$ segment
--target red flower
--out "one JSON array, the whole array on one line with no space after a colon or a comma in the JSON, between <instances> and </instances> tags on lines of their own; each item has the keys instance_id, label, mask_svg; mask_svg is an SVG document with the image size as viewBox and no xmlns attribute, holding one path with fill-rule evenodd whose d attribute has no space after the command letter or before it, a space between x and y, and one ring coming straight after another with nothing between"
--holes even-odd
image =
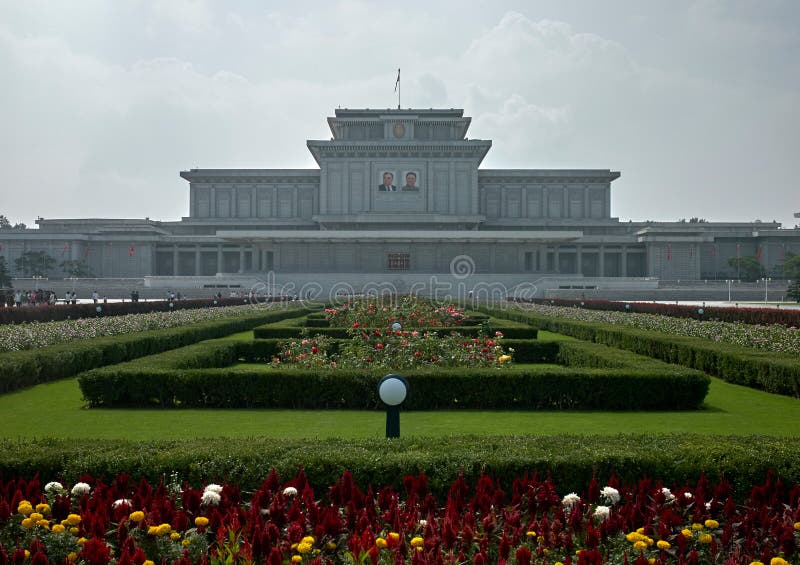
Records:
<instances>
[{"instance_id":1,"label":"red flower","mask_svg":"<svg viewBox=\"0 0 800 565\"><path fill-rule=\"evenodd\" d=\"M311 351L313 354L317 354L318 352L319 351L317 347L312 347Z\"/></svg>"},{"instance_id":2,"label":"red flower","mask_svg":"<svg viewBox=\"0 0 800 565\"><path fill-rule=\"evenodd\" d=\"M379 343L377 344L376 345L376 349L380 349L379 350L384 348L383 344Z\"/></svg>"}]
</instances>

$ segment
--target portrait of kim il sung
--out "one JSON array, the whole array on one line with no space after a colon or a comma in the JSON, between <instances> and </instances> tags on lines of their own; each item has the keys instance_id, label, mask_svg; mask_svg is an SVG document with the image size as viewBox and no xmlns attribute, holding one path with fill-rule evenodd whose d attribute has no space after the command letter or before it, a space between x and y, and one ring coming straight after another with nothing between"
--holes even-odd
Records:
<instances>
[{"instance_id":1,"label":"portrait of kim il sung","mask_svg":"<svg viewBox=\"0 0 800 565\"><path fill-rule=\"evenodd\" d=\"M394 173L385 170L382 174L382 184L378 185L378 190L381 191L392 192L398 190L394 182Z\"/></svg>"}]
</instances>

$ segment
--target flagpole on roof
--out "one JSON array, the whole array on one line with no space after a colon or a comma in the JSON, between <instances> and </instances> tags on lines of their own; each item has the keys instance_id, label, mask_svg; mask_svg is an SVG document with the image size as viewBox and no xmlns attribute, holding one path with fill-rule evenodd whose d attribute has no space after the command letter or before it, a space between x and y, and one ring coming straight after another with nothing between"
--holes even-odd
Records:
<instances>
[{"instance_id":1,"label":"flagpole on roof","mask_svg":"<svg viewBox=\"0 0 800 565\"><path fill-rule=\"evenodd\" d=\"M400 68L398 68L398 73L395 86L395 90L398 94L398 110L402 109L401 108L401 99L400 78Z\"/></svg>"}]
</instances>

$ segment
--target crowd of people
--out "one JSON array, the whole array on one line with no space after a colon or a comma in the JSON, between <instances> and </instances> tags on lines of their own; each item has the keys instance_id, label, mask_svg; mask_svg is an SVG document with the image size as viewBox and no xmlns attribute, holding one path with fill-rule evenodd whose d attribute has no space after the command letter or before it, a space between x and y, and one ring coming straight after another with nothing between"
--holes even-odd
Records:
<instances>
[{"instance_id":1,"label":"crowd of people","mask_svg":"<svg viewBox=\"0 0 800 565\"><path fill-rule=\"evenodd\" d=\"M57 302L57 297L55 291L42 289L30 290L3 289L0 293L0 301L3 306L14 307L32 306L53 305Z\"/></svg>"}]
</instances>

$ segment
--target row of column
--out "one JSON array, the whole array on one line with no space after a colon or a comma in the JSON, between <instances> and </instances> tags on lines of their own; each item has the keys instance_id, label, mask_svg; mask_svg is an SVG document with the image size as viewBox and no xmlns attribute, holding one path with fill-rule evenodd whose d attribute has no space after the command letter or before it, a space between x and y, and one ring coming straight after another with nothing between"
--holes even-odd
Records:
<instances>
[{"instance_id":1,"label":"row of column","mask_svg":"<svg viewBox=\"0 0 800 565\"><path fill-rule=\"evenodd\" d=\"M251 254L251 270L272 270L274 261L272 250L258 248L254 246L248 249L241 245L238 249L238 268L236 272L241 273L245 273L246 256L248 252ZM237 252L231 249L226 251L223 245L217 245L214 249L197 245L195 245L193 250L194 254L194 276L202 276L202 267L201 254L204 252L216 251L216 272L225 272L224 253ZM176 245L172 245L172 276L179 276L179 256L181 252L186 253L187 251L186 246Z\"/></svg>"}]
</instances>

